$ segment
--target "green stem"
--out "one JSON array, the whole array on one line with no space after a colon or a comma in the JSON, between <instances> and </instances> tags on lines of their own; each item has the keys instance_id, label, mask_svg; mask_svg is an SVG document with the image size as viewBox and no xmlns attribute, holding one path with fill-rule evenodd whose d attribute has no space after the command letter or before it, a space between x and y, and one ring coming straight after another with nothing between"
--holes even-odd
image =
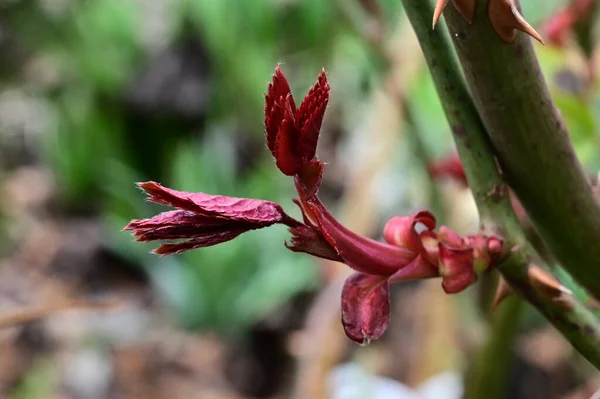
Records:
<instances>
[{"instance_id":1,"label":"green stem","mask_svg":"<svg viewBox=\"0 0 600 399\"><path fill-rule=\"evenodd\" d=\"M484 397L488 399L497 399L505 397L506 382L513 354L512 350L517 334L520 320L524 307L524 302L516 298L510 298L497 309L492 316L491 329L488 340L478 352L468 371L465 393L462 399L479 399Z\"/></svg>"},{"instance_id":2,"label":"green stem","mask_svg":"<svg viewBox=\"0 0 600 399\"><path fill-rule=\"evenodd\" d=\"M514 216L506 185L503 181L499 171L484 128L467 90L457 59L452 51L449 37L441 21L436 30L431 30L432 7L429 0L402 0L406 12L419 40L445 113L451 128L467 178L479 210L483 230L498 228L494 220L499 219L507 221L497 233L509 237L522 237L522 230L519 222Z\"/></svg>"},{"instance_id":3,"label":"green stem","mask_svg":"<svg viewBox=\"0 0 600 399\"><path fill-rule=\"evenodd\" d=\"M596 367L600 369L600 323L588 309L573 298L569 306L563 306L539 292L531 285L528 276L528 267L532 262L543 263L525 238L523 231L510 203L507 187L496 166L495 155L485 129L469 96L457 61L452 51L448 35L441 23L434 31L430 29L433 7L428 0L402 0L406 12L419 40L449 123L472 191L479 210L483 231L501 236L504 240L505 248L510 249L510 255L497 267L513 289L537 308L571 343L574 347Z\"/></svg>"},{"instance_id":4,"label":"green stem","mask_svg":"<svg viewBox=\"0 0 600 399\"><path fill-rule=\"evenodd\" d=\"M510 44L503 42L492 28L487 14L488 0L477 0L477 11L472 25L468 24L452 6L447 7L444 15L461 62L474 103L484 124L507 181L516 193L540 235L566 270L594 296L600 297L600 268L598 262L600 258L600 207L594 197L588 180L571 144L565 124L552 100L539 66L530 37L519 32L514 43Z\"/></svg>"}]
</instances>

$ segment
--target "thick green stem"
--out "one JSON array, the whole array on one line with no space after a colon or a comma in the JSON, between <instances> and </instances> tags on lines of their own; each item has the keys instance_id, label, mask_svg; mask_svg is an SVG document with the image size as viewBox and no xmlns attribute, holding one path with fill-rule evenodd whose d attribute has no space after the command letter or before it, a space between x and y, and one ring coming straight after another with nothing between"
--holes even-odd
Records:
<instances>
[{"instance_id":1,"label":"thick green stem","mask_svg":"<svg viewBox=\"0 0 600 399\"><path fill-rule=\"evenodd\" d=\"M504 43L492 28L487 14L489 0L477 0L477 11L472 25L468 24L451 5L444 13L454 45L458 53L473 100L490 138L507 181L514 190L534 224L536 229L565 269L594 296L600 297L600 244L600 207L595 199L584 171L575 154L562 118L552 100L539 66L530 37L520 32L513 44Z\"/></svg>"},{"instance_id":2,"label":"thick green stem","mask_svg":"<svg viewBox=\"0 0 600 399\"><path fill-rule=\"evenodd\" d=\"M495 154L479 116L468 94L461 71L452 51L448 35L443 26L439 25L433 32L430 28L433 7L428 0L402 0L407 14L418 37L448 120L472 191L480 213L483 231L499 234L504 240L505 247L511 249L510 255L500 264L498 268L512 288L537 308L572 344L577 350L600 370L600 323L588 309L572 297L568 306L564 306L539 292L531 285L528 275L528 266L533 262L541 263L540 258L527 241L509 200L507 188L496 166ZM482 62L490 61L483 58ZM527 112L523 106L522 111Z\"/></svg>"},{"instance_id":3,"label":"thick green stem","mask_svg":"<svg viewBox=\"0 0 600 399\"><path fill-rule=\"evenodd\" d=\"M468 93L457 58L451 49L450 40L442 22L435 30L431 30L432 6L429 0L403 0L404 7L422 48L444 110L452 131L467 178L479 210L483 230L501 227L502 231L494 232L513 239L523 236L520 224L516 219L507 193L507 188L500 174L483 125ZM496 225L496 219L508 221L501 226Z\"/></svg>"}]
</instances>

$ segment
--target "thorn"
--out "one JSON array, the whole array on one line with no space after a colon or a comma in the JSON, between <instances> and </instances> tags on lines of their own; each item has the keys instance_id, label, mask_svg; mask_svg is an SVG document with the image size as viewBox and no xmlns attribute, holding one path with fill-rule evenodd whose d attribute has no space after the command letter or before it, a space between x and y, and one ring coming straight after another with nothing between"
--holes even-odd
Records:
<instances>
[{"instance_id":1,"label":"thorn","mask_svg":"<svg viewBox=\"0 0 600 399\"><path fill-rule=\"evenodd\" d=\"M476 4L476 0L452 0L453 5L465 20L470 24L472 23L475 11ZM437 0L434 11L432 26L432 30L435 28L443 11L449 2L449 0Z\"/></svg>"},{"instance_id":2,"label":"thorn","mask_svg":"<svg viewBox=\"0 0 600 399\"><path fill-rule=\"evenodd\" d=\"M519 30L528 34L538 41L543 45L545 44L540 34L530 25L526 21L519 11L515 3L515 0L490 0L488 13L489 12L490 21L494 29L505 42L511 43L515 40L516 34L515 30Z\"/></svg>"},{"instance_id":3,"label":"thorn","mask_svg":"<svg viewBox=\"0 0 600 399\"><path fill-rule=\"evenodd\" d=\"M595 311L596 311L600 310L600 301L594 298L590 298L585 302L585 306L589 309Z\"/></svg>"},{"instance_id":4,"label":"thorn","mask_svg":"<svg viewBox=\"0 0 600 399\"><path fill-rule=\"evenodd\" d=\"M437 0L434 11L432 26L432 30L435 29L435 25L436 26L443 11L447 5L449 1L450 0Z\"/></svg>"},{"instance_id":5,"label":"thorn","mask_svg":"<svg viewBox=\"0 0 600 399\"><path fill-rule=\"evenodd\" d=\"M511 10L519 26L514 28L524 32L528 34L539 42L543 45L545 45L543 39L539 33L529 24L526 21L519 11L513 0L512 1Z\"/></svg>"},{"instance_id":6,"label":"thorn","mask_svg":"<svg viewBox=\"0 0 600 399\"><path fill-rule=\"evenodd\" d=\"M545 297L557 303L562 307L569 308L572 306L572 291L559 283L550 273L538 266L533 265L528 268L528 278L533 287L541 294Z\"/></svg>"},{"instance_id":7,"label":"thorn","mask_svg":"<svg viewBox=\"0 0 600 399\"><path fill-rule=\"evenodd\" d=\"M473 22L476 6L476 0L452 0L455 7L464 19L470 24Z\"/></svg>"},{"instance_id":8,"label":"thorn","mask_svg":"<svg viewBox=\"0 0 600 399\"><path fill-rule=\"evenodd\" d=\"M496 309L503 300L514 294L514 292L510 286L501 275L498 282L498 287L497 287L495 296L491 308L494 312Z\"/></svg>"}]
</instances>

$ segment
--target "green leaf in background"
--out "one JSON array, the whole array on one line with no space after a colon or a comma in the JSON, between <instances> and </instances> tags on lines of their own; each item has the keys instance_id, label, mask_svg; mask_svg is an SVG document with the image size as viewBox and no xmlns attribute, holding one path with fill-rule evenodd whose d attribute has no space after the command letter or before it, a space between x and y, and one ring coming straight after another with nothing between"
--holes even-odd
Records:
<instances>
[{"instance_id":1,"label":"green leaf in background","mask_svg":"<svg viewBox=\"0 0 600 399\"><path fill-rule=\"evenodd\" d=\"M103 183L103 167L109 155L117 156L119 152L119 129L118 122L108 118L106 114L99 113L95 106L93 93L85 89L72 89L64 92L56 99L55 117L57 122L54 130L46 133L42 138L46 159L55 170L59 188L64 200L75 208L88 207L100 189Z\"/></svg>"},{"instance_id":2,"label":"green leaf in background","mask_svg":"<svg viewBox=\"0 0 600 399\"><path fill-rule=\"evenodd\" d=\"M433 83L433 81L426 69L422 69L418 74L410 88L410 105L415 123L427 149L431 152L432 158L437 158L444 155L452 145L452 138L447 121Z\"/></svg>"},{"instance_id":3,"label":"green leaf in background","mask_svg":"<svg viewBox=\"0 0 600 399\"><path fill-rule=\"evenodd\" d=\"M549 84L553 98L567 126L577 154L582 163L591 171L596 171L600 166L600 146L597 116L593 108L595 99L587 96L583 87L584 81L575 71L571 71L565 57L564 50L553 48L545 48L539 47L537 51L543 72ZM560 79L567 80L567 83L558 84ZM561 87L566 85L569 87Z\"/></svg>"},{"instance_id":4,"label":"green leaf in background","mask_svg":"<svg viewBox=\"0 0 600 399\"><path fill-rule=\"evenodd\" d=\"M600 148L598 147L597 130L597 123L594 117L591 106L584 100L573 95L564 92L554 91L553 98L562 115L567 126L577 154L580 160L585 166L590 167L599 163Z\"/></svg>"},{"instance_id":5,"label":"green leaf in background","mask_svg":"<svg viewBox=\"0 0 600 399\"><path fill-rule=\"evenodd\" d=\"M547 18L558 10L564 7L570 3L570 0L555 0L533 1L520 1L523 15L525 16L527 20L532 26L536 27L542 23Z\"/></svg>"},{"instance_id":6,"label":"green leaf in background","mask_svg":"<svg viewBox=\"0 0 600 399\"><path fill-rule=\"evenodd\" d=\"M38 358L24 378L15 388L11 396L12 399L44 399L49 397L53 393L58 377L58 365L48 359Z\"/></svg>"},{"instance_id":7,"label":"green leaf in background","mask_svg":"<svg viewBox=\"0 0 600 399\"><path fill-rule=\"evenodd\" d=\"M138 56L140 24L138 20L139 11L135 2L114 0L98 0L84 3L78 9L74 10L74 30L72 40L72 47L65 56L73 55L77 56L77 63L76 70L85 80L106 90L114 90L124 83L133 71Z\"/></svg>"}]
</instances>

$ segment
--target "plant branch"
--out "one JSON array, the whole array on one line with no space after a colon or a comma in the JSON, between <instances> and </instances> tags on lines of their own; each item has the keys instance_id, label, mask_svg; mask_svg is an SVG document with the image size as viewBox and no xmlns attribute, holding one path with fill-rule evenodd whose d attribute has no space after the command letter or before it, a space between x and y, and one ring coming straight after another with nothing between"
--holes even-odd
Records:
<instances>
[{"instance_id":1,"label":"plant branch","mask_svg":"<svg viewBox=\"0 0 600 399\"><path fill-rule=\"evenodd\" d=\"M598 368L600 368L600 323L590 311L574 298L570 298L568 306L559 303L535 289L530 282L528 275L528 266L533 262L542 263L538 255L527 241L509 200L508 190L496 165L495 155L485 129L470 98L457 61L451 49L451 44L447 33L441 23L433 32L430 28L433 6L426 0L402 0L405 10L418 37L452 131L465 172L479 210L483 231L500 235L504 240L504 244L512 253L497 267L513 289L537 308L572 344L579 352ZM482 61L490 61L483 57Z\"/></svg>"},{"instance_id":2,"label":"plant branch","mask_svg":"<svg viewBox=\"0 0 600 399\"><path fill-rule=\"evenodd\" d=\"M600 207L594 197L588 180L571 144L565 124L551 97L538 63L531 40L528 36L519 33L514 43L510 44L503 42L492 28L487 14L489 0L477 0L477 11L472 25L467 24L453 7L448 7L444 14L450 30L452 39L459 56L474 103L484 124L507 181L520 200L540 235L566 270L595 297L600 297L600 244Z\"/></svg>"}]
</instances>

